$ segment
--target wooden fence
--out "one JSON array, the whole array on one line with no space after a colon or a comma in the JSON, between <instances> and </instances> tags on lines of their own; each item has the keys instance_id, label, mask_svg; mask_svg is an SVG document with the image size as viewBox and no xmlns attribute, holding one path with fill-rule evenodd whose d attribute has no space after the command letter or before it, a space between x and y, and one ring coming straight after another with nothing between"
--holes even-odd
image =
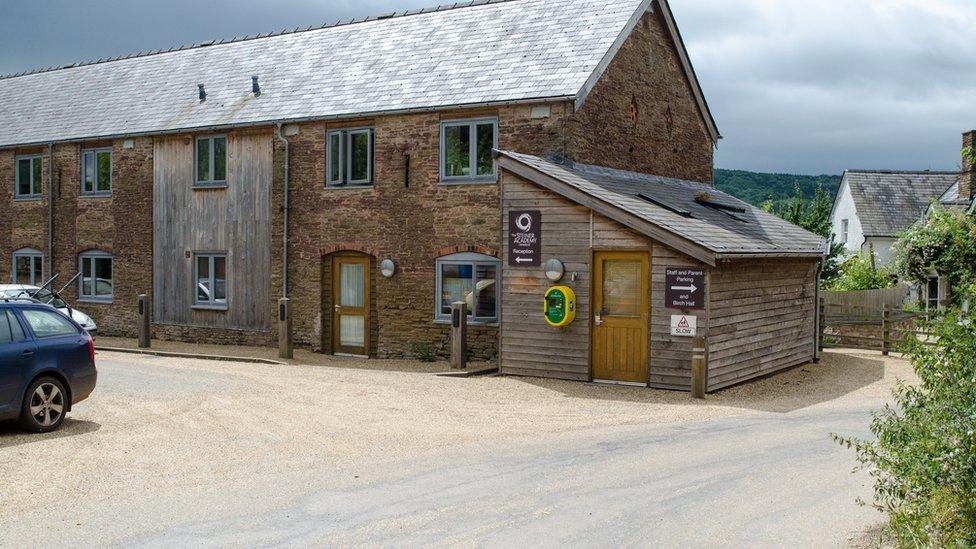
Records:
<instances>
[{"instance_id":1,"label":"wooden fence","mask_svg":"<svg viewBox=\"0 0 976 549\"><path fill-rule=\"evenodd\" d=\"M927 318L925 313L903 309L900 303L897 307L889 307L883 303L880 307L840 303L830 303L827 298L822 298L820 305L821 324L820 341L821 348L849 348L879 350L886 354L898 350L903 343L915 339L925 344L934 344L932 334L921 329L918 325L920 320Z\"/></svg>"},{"instance_id":2,"label":"wooden fence","mask_svg":"<svg viewBox=\"0 0 976 549\"><path fill-rule=\"evenodd\" d=\"M892 310L903 309L909 296L910 286L903 284L891 288L874 290L854 291L821 291L821 298L830 306L846 306L879 311L886 307Z\"/></svg>"}]
</instances>

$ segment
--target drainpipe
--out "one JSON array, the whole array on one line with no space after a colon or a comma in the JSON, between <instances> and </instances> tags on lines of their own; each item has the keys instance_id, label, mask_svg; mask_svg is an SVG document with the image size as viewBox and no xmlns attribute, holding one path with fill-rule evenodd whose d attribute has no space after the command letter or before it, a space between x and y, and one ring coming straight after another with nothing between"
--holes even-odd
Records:
<instances>
[{"instance_id":1,"label":"drainpipe","mask_svg":"<svg viewBox=\"0 0 976 549\"><path fill-rule=\"evenodd\" d=\"M814 349L814 362L818 364L821 358L820 343L820 339L822 330L821 305L821 281L825 260L821 259L818 263L817 272L815 292L815 320Z\"/></svg>"},{"instance_id":2,"label":"drainpipe","mask_svg":"<svg viewBox=\"0 0 976 549\"><path fill-rule=\"evenodd\" d=\"M48 251L48 272L49 276L53 274L55 264L54 255L54 240L53 236L54 222L53 218L54 214L54 180L53 176L54 170L53 143L48 143L48 158L49 162L48 179L48 237L47 241Z\"/></svg>"},{"instance_id":3,"label":"drainpipe","mask_svg":"<svg viewBox=\"0 0 976 549\"><path fill-rule=\"evenodd\" d=\"M288 293L288 272L289 224L289 199L290 177L290 143L283 133L283 124L279 122L277 125L277 138L284 143L284 149L283 214L283 264L282 287L282 297L287 299Z\"/></svg>"}]
</instances>

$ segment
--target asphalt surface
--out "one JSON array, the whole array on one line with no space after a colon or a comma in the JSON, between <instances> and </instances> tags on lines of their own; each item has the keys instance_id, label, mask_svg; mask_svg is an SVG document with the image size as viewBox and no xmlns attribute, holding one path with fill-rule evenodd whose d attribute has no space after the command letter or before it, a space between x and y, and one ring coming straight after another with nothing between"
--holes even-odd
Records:
<instances>
[{"instance_id":1,"label":"asphalt surface","mask_svg":"<svg viewBox=\"0 0 976 549\"><path fill-rule=\"evenodd\" d=\"M146 547L367 545L372 546L452 545L501 547L520 546L845 547L853 536L883 520L876 511L855 504L856 497L870 499L870 478L863 472L851 473L856 464L852 453L831 441L830 433L867 436L871 412L885 403L879 396L826 402L786 413L752 412L739 417L591 428L463 443L400 458L356 459L324 464L298 443L286 453L269 457L281 466L236 476L215 468L206 480L106 499L73 495L69 506L38 503L36 512L0 520L0 547L30 547L53 543ZM100 363L100 391L116 398L137 398L149 386L167 398L227 389L227 383L244 383L223 371L154 369L151 362L116 355ZM10 448L40 452L42 445L0 429L0 473ZM89 433L83 430L70 438L80 445ZM3 473L3 484L19 482Z\"/></svg>"}]
</instances>

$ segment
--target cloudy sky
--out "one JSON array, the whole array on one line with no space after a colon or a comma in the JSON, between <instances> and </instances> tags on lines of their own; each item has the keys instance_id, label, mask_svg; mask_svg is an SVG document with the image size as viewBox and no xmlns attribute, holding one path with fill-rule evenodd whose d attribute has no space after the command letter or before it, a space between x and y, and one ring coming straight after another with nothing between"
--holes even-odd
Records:
<instances>
[{"instance_id":1,"label":"cloudy sky","mask_svg":"<svg viewBox=\"0 0 976 549\"><path fill-rule=\"evenodd\" d=\"M672 6L724 139L719 145L716 167L797 173L841 173L845 168L957 169L961 132L976 128L976 1L966 0L671 0ZM159 1L105 0L0 0L4 15L0 22L0 74L238 35L244 35L443 3L436 0L173 0Z\"/></svg>"}]
</instances>

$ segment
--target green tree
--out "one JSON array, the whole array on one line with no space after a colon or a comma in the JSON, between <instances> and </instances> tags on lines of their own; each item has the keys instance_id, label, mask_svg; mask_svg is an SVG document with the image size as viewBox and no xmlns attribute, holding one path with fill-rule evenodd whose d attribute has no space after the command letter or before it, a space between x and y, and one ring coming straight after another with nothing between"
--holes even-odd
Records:
<instances>
[{"instance_id":1,"label":"green tree","mask_svg":"<svg viewBox=\"0 0 976 549\"><path fill-rule=\"evenodd\" d=\"M826 289L837 291L855 291L887 288L893 286L893 278L887 268L876 266L875 257L858 254L843 261L839 266L837 276L824 285Z\"/></svg>"},{"instance_id":2,"label":"green tree","mask_svg":"<svg viewBox=\"0 0 976 549\"><path fill-rule=\"evenodd\" d=\"M844 249L843 244L836 242L832 229L830 217L833 206L833 198L822 185L818 185L812 200L808 200L805 196L801 186L797 183L793 198L778 209L773 208L774 212L782 218L800 227L823 237L829 244L830 250L823 267L822 280L826 286L830 284L840 275L840 259Z\"/></svg>"}]
</instances>

